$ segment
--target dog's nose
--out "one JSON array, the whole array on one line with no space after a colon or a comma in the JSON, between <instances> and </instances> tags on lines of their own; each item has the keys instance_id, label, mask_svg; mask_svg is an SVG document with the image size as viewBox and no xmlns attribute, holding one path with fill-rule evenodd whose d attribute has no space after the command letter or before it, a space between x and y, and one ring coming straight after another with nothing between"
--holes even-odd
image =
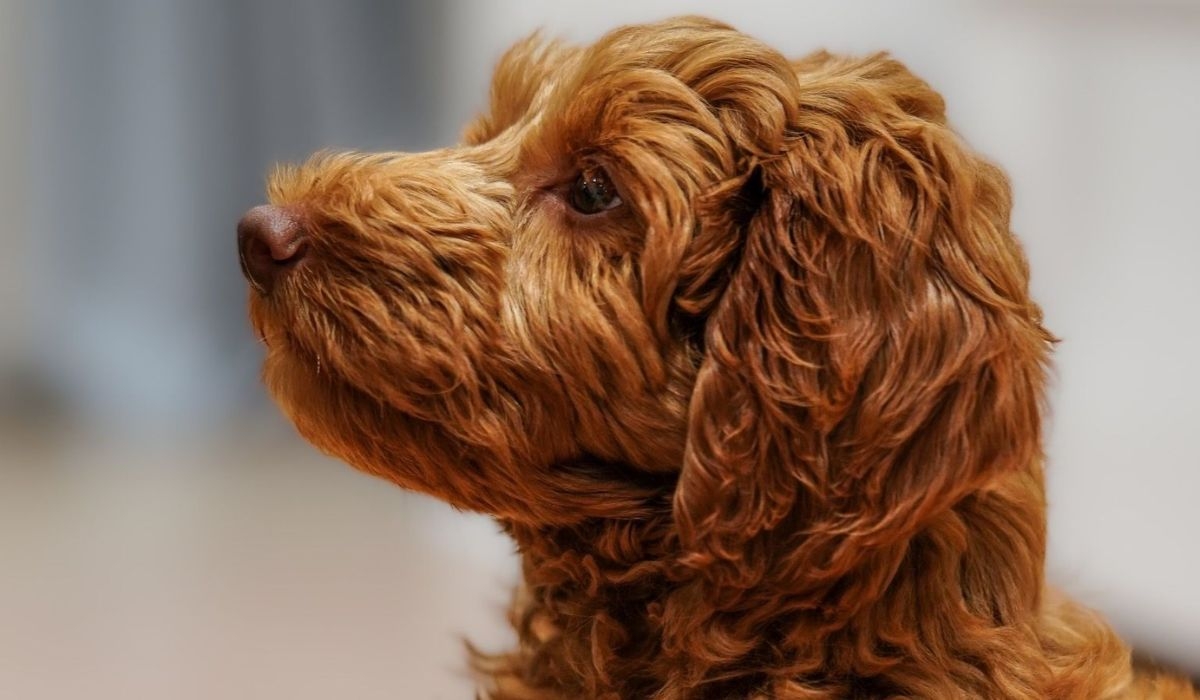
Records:
<instances>
[{"instance_id":1,"label":"dog's nose","mask_svg":"<svg viewBox=\"0 0 1200 700\"><path fill-rule=\"evenodd\" d=\"M269 205L263 205L251 209L242 217L237 226L237 233L240 263L243 272L252 285L261 291L269 291L279 277L297 264L307 252L306 238L300 213L294 208Z\"/></svg>"}]
</instances>

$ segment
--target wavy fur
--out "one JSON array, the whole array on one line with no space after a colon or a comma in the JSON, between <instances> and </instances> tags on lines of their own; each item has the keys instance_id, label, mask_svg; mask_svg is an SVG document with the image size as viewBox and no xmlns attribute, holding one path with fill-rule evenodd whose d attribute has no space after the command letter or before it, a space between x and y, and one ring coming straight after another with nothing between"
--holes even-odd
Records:
<instances>
[{"instance_id":1,"label":"wavy fur","mask_svg":"<svg viewBox=\"0 0 1200 700\"><path fill-rule=\"evenodd\" d=\"M1029 293L1027 263L1008 223L1010 195L1005 175L969 150L946 124L941 96L886 54L853 60L819 53L795 62L724 25L695 17L617 30L586 49L533 37L510 50L497 69L489 111L468 128L463 146L424 154L326 154L271 177L271 201L303 210L311 252L271 294L251 296L251 318L267 344L266 384L306 438L359 468L497 518L520 546L525 580L511 613L521 644L512 654L474 656L492 698L779 698L1194 698L1189 683L1133 667L1128 650L1096 616L1043 587L1045 531L1040 415L1051 338ZM604 166L626 204L590 218L572 212L562 193L584 166Z\"/></svg>"}]
</instances>

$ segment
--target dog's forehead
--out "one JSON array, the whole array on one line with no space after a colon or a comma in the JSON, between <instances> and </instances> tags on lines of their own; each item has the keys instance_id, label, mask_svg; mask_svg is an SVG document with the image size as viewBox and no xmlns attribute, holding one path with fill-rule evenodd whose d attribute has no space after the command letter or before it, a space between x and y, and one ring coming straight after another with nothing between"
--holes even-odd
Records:
<instances>
[{"instance_id":1,"label":"dog's forehead","mask_svg":"<svg viewBox=\"0 0 1200 700\"><path fill-rule=\"evenodd\" d=\"M620 28L583 47L534 35L513 46L499 61L492 82L489 109L467 128L464 141L495 175L509 180L520 189L537 189L567 182L581 168L596 163L609 167L619 160L628 172L644 171L648 161L694 162L724 159L723 124L716 116L719 111L734 109L757 94L753 87L738 87L738 82L791 73L785 58L759 42L719 23L687 20Z\"/></svg>"},{"instance_id":2,"label":"dog's forehead","mask_svg":"<svg viewBox=\"0 0 1200 700\"><path fill-rule=\"evenodd\" d=\"M683 17L658 23L626 26L611 31L590 44L577 45L546 37L539 31L514 44L499 60L493 73L488 112L468 129L468 141L490 140L510 127L522 128L542 120L547 109L572 104L575 98L590 88L619 83L621 74L633 71L654 71L683 77L680 72L697 73L696 65L722 53L710 49L728 41L746 38L726 25L702 18Z\"/></svg>"}]
</instances>

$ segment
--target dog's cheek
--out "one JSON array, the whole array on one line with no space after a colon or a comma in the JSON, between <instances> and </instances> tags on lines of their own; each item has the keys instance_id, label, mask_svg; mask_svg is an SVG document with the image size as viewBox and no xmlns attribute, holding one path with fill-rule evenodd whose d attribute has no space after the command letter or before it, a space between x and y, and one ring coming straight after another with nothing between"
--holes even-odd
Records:
<instances>
[{"instance_id":1,"label":"dog's cheek","mask_svg":"<svg viewBox=\"0 0 1200 700\"><path fill-rule=\"evenodd\" d=\"M565 434L571 443L554 445L559 458L585 454L645 470L668 471L677 469L681 458L688 391L695 364L678 352L663 353L642 305L636 258L616 236L564 227L557 218L535 218L515 237L502 312L506 331L513 340L522 370L534 374L527 386L540 388L522 393L531 430L561 443Z\"/></svg>"}]
</instances>

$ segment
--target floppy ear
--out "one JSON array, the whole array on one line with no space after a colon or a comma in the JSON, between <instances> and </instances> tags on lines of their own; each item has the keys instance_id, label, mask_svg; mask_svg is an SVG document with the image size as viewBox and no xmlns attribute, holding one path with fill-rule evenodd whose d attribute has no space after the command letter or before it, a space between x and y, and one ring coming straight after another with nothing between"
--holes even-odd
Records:
<instances>
[{"instance_id":1,"label":"floppy ear","mask_svg":"<svg viewBox=\"0 0 1200 700\"><path fill-rule=\"evenodd\" d=\"M798 75L793 104L761 107L786 114L781 150L757 160L760 197L742 232L740 255L704 329L704 357L691 401L688 444L673 507L688 566L707 582L706 599L716 610L737 608L740 592L786 596L793 608L851 613L881 596L914 534L961 499L1007 473L1036 468L1040 447L1039 404L1050 337L1041 326L1040 311L1028 297L1026 261L1008 228L1009 190L1003 174L968 151L945 124L941 97L897 62L883 55L853 62L819 54L794 65Z\"/></svg>"}]
</instances>

